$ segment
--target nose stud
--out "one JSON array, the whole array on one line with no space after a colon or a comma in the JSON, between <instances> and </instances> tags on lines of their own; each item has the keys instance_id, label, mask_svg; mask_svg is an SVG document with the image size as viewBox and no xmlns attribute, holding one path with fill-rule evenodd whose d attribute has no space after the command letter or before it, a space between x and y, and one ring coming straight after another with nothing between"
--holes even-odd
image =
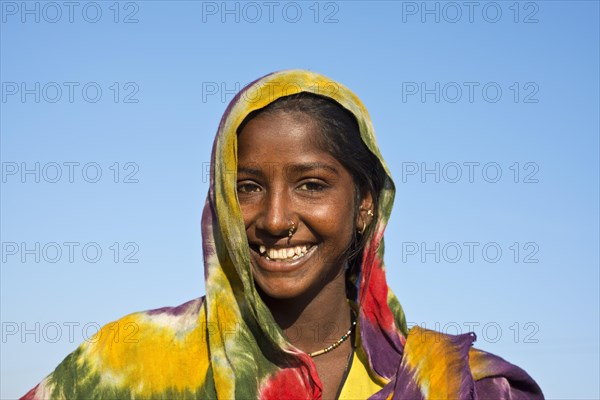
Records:
<instances>
[{"instance_id":1,"label":"nose stud","mask_svg":"<svg viewBox=\"0 0 600 400\"><path fill-rule=\"evenodd\" d=\"M288 239L291 239L292 236L295 232L297 228L296 227L294 221L290 219L289 222L291 226L288 231Z\"/></svg>"}]
</instances>

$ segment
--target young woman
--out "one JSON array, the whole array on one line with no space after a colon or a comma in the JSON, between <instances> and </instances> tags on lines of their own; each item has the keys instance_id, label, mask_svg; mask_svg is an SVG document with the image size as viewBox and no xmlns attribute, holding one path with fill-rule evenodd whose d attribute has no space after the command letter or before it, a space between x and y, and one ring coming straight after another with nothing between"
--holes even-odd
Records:
<instances>
[{"instance_id":1,"label":"young woman","mask_svg":"<svg viewBox=\"0 0 600 400\"><path fill-rule=\"evenodd\" d=\"M472 348L474 335L444 335L416 327L407 332L403 310L386 283L383 262L383 234L394 199L394 184L375 142L374 130L365 107L353 93L341 85L313 72L294 70L270 74L248 85L230 104L221 121L213 149L210 188L203 215L202 228L207 295L178 306L132 314L108 325L66 358L53 373L27 394L24 399L61 398L112 398L327 399L543 399L536 383L522 370L500 358Z\"/></svg>"}]
</instances>

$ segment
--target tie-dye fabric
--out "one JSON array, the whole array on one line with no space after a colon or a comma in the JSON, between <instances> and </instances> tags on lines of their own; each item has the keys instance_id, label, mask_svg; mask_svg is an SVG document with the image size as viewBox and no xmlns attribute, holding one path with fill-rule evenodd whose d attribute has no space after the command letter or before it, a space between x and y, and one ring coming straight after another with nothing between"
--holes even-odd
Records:
<instances>
[{"instance_id":1,"label":"tie-dye fabric","mask_svg":"<svg viewBox=\"0 0 600 400\"><path fill-rule=\"evenodd\" d=\"M388 176L380 196L375 229L363 252L362 269L357 281L358 329L362 347L371 372L387 383L372 399L543 399L539 386L522 370L496 356L473 349L474 334L447 335L415 327L408 332L402 307L385 281L383 233L391 211L395 193L393 181L377 147L373 127L367 111L359 99L343 85L310 71L292 70L270 74L250 84L231 101L220 123L212 154L210 187L202 218L202 231L206 296L178 306L131 314L102 328L97 334L74 351L50 375L22 398L27 399L182 399L317 399L321 397L322 386L312 359L305 353L290 344L256 291L251 274L249 249L236 191L237 149L237 128L247 115L281 97L303 91L310 92L331 98L353 113L357 119L363 141L380 160Z\"/></svg>"}]
</instances>

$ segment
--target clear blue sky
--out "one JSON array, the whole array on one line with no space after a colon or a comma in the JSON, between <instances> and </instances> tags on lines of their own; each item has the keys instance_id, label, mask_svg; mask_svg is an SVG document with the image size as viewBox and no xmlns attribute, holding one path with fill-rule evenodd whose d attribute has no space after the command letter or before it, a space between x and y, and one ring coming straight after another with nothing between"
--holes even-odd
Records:
<instances>
[{"instance_id":1,"label":"clear blue sky","mask_svg":"<svg viewBox=\"0 0 600 400\"><path fill-rule=\"evenodd\" d=\"M1 399L19 397L51 371L71 351L100 326L130 312L177 304L204 294L199 220L207 191L207 167L217 123L234 92L253 79L275 70L307 67L352 87L370 110L381 147L397 184L397 198L386 236L388 280L405 309L408 321L451 333L473 331L478 335L477 345L525 368L539 383L549 399L599 399L599 387L599 6L597 1L465 2L228 2L165 1L48 3L2 1L1 42L2 221L1 312Z\"/></svg>"}]
</instances>

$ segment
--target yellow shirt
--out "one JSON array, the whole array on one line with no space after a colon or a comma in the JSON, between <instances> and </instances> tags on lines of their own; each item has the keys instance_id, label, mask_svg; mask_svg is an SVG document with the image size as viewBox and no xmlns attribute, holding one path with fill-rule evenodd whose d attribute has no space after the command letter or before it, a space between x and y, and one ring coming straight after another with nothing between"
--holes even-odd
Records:
<instances>
[{"instance_id":1,"label":"yellow shirt","mask_svg":"<svg viewBox=\"0 0 600 400\"><path fill-rule=\"evenodd\" d=\"M367 361L366 356L360 344L356 349L352 358L350 369L343 384L339 397L340 400L355 400L368 398L383 388L385 382L371 371Z\"/></svg>"}]
</instances>

